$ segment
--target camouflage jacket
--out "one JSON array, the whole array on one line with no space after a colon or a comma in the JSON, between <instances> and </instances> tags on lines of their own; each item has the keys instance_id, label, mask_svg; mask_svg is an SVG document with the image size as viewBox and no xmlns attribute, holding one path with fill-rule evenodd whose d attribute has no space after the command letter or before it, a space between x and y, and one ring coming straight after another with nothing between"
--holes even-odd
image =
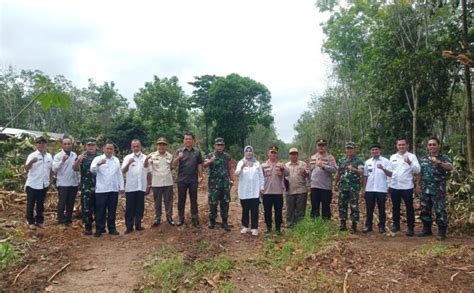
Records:
<instances>
[{"instance_id":1,"label":"camouflage jacket","mask_svg":"<svg viewBox=\"0 0 474 293\"><path fill-rule=\"evenodd\" d=\"M425 156L420 160L421 172L421 187L422 193L430 194L434 195L440 192L444 195L446 192L446 183L448 175L448 171L447 171L440 166L432 162L431 156ZM447 163L452 165L451 159L445 154L440 153L436 158L442 162Z\"/></svg>"},{"instance_id":2,"label":"camouflage jacket","mask_svg":"<svg viewBox=\"0 0 474 293\"><path fill-rule=\"evenodd\" d=\"M223 152L213 152L207 155L207 159L211 159L214 155L216 158L209 166L209 173L208 186L210 189L215 188L228 188L230 184L230 168L231 158L227 153Z\"/></svg>"},{"instance_id":3,"label":"camouflage jacket","mask_svg":"<svg viewBox=\"0 0 474 293\"><path fill-rule=\"evenodd\" d=\"M339 159L337 163L338 169L337 171L340 177L339 185L340 189L345 191L354 188L360 189L362 176L355 172L351 172L348 168L351 164L353 168L357 169L364 166L364 162L356 156L351 159L345 155L343 158Z\"/></svg>"},{"instance_id":4,"label":"camouflage jacket","mask_svg":"<svg viewBox=\"0 0 474 293\"><path fill-rule=\"evenodd\" d=\"M83 153L84 158L82 162L80 167L81 181L81 190L90 192L95 190L96 180L96 175L91 172L90 170L91 164L94 158L103 154L98 151L97 150L95 154L90 154L87 152Z\"/></svg>"}]
</instances>

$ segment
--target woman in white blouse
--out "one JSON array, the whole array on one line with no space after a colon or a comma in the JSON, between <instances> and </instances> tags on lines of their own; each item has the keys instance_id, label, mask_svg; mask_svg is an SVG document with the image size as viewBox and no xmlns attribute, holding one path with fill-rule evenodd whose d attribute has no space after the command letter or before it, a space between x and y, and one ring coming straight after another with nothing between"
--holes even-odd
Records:
<instances>
[{"instance_id":1,"label":"woman in white blouse","mask_svg":"<svg viewBox=\"0 0 474 293\"><path fill-rule=\"evenodd\" d=\"M251 232L253 236L258 236L258 223L259 211L260 195L262 194L264 187L264 178L262 169L260 163L255 159L253 147L249 145L244 148L244 156L238 163L236 168L235 175L239 176L238 196L241 202L242 208L242 218L241 222L243 227L241 231L242 234L246 234L249 230L249 213L251 220Z\"/></svg>"}]
</instances>

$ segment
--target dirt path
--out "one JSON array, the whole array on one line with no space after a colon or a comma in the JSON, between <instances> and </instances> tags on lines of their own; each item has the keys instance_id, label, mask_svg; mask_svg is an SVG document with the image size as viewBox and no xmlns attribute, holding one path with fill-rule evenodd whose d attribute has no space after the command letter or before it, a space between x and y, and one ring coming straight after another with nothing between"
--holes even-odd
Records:
<instances>
[{"instance_id":1,"label":"dirt path","mask_svg":"<svg viewBox=\"0 0 474 293\"><path fill-rule=\"evenodd\" d=\"M203 251L198 249L199 243L207 243L215 250L204 253L210 254L221 251L236 260L236 267L229 276L237 291L288 290L306 289L340 291L345 286L354 292L373 291L418 291L422 288L428 291L472 291L474 278L474 239L471 235L461 238L449 237L440 249L448 246L450 251L430 252L430 247L438 247L440 243L432 238L405 237L401 234L389 237L374 233L366 236L361 233L332 241L326 249L310 256L300 268L281 271L273 270L254 262L259 259L265 237L262 233L258 238L240 234L240 205L235 201L231 203L230 217L233 230L227 233L223 229L207 230L207 214L206 195L200 190L200 213L202 229L195 229L189 224L179 228L164 223L157 228L150 229L153 202L147 200L144 224L145 231L116 236L103 235L100 239L82 235L82 228L77 227L64 230L55 224L54 213L47 214L46 229L23 235L28 242L25 259L0 280L0 287L6 290L69 292L129 292L143 289L144 279L144 262L163 244L175 246L188 253L188 258ZM22 221L23 206L16 206L0 213L0 217L12 222ZM47 281L56 271L69 262L68 267L51 282ZM119 207L118 230L123 233L123 209ZM25 265L29 265L13 286L13 279ZM203 282L198 289L213 289ZM23 225L17 225L15 229L24 231Z\"/></svg>"}]
</instances>

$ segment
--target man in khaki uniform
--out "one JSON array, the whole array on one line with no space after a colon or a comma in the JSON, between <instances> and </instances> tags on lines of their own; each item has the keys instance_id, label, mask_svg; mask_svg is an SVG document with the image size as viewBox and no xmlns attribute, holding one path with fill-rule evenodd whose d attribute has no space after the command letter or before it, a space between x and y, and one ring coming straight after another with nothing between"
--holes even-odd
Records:
<instances>
[{"instance_id":1,"label":"man in khaki uniform","mask_svg":"<svg viewBox=\"0 0 474 293\"><path fill-rule=\"evenodd\" d=\"M305 162L298 159L298 150L295 148L290 148L289 153L289 157L290 161L285 164L289 172L287 179L289 183L288 189L286 191L287 224L289 228L305 216L308 188L308 178L307 165Z\"/></svg>"}]
</instances>

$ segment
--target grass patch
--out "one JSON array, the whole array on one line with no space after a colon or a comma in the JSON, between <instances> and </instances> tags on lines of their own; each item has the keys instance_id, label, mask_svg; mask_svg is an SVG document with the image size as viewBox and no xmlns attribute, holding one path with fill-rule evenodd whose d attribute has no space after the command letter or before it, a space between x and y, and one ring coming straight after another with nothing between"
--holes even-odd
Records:
<instances>
[{"instance_id":1,"label":"grass patch","mask_svg":"<svg viewBox=\"0 0 474 293\"><path fill-rule=\"evenodd\" d=\"M199 278L208 277L212 278L214 276L218 273L224 275L230 272L234 267L235 263L233 259L227 255L219 254L208 259L204 261L196 261L194 264L194 269L197 277Z\"/></svg>"},{"instance_id":2,"label":"grass patch","mask_svg":"<svg viewBox=\"0 0 474 293\"><path fill-rule=\"evenodd\" d=\"M0 245L0 270L4 270L9 267L17 263L20 259L20 258L17 253L13 246L10 243L6 242L1 242Z\"/></svg>"},{"instance_id":3,"label":"grass patch","mask_svg":"<svg viewBox=\"0 0 474 293\"><path fill-rule=\"evenodd\" d=\"M341 235L337 227L329 221L319 219L312 219L308 216L284 233L282 237L270 237L265 240L263 247L263 256L269 262L271 266L281 269L287 266L291 266L303 263L304 259L312 253L319 251L322 248L332 239L336 236Z\"/></svg>"},{"instance_id":4,"label":"grass patch","mask_svg":"<svg viewBox=\"0 0 474 293\"><path fill-rule=\"evenodd\" d=\"M202 240L199 240L197 243L197 250L202 253L206 252L212 248L213 244L210 242Z\"/></svg>"},{"instance_id":5,"label":"grass patch","mask_svg":"<svg viewBox=\"0 0 474 293\"><path fill-rule=\"evenodd\" d=\"M155 287L157 285L162 288L164 292L175 291L181 283L182 284L186 276L186 267L185 262L181 254L173 246L162 246L159 250L145 266L145 272L147 281Z\"/></svg>"},{"instance_id":6,"label":"grass patch","mask_svg":"<svg viewBox=\"0 0 474 293\"><path fill-rule=\"evenodd\" d=\"M455 249L453 246L447 245L436 244L430 245L431 244L426 244L419 247L415 248L413 252L410 254L413 256L434 257L445 255Z\"/></svg>"},{"instance_id":7,"label":"grass patch","mask_svg":"<svg viewBox=\"0 0 474 293\"><path fill-rule=\"evenodd\" d=\"M223 281L219 283L218 284L218 291L224 293L230 293L235 291L236 289L236 288L235 284L230 281Z\"/></svg>"}]
</instances>

